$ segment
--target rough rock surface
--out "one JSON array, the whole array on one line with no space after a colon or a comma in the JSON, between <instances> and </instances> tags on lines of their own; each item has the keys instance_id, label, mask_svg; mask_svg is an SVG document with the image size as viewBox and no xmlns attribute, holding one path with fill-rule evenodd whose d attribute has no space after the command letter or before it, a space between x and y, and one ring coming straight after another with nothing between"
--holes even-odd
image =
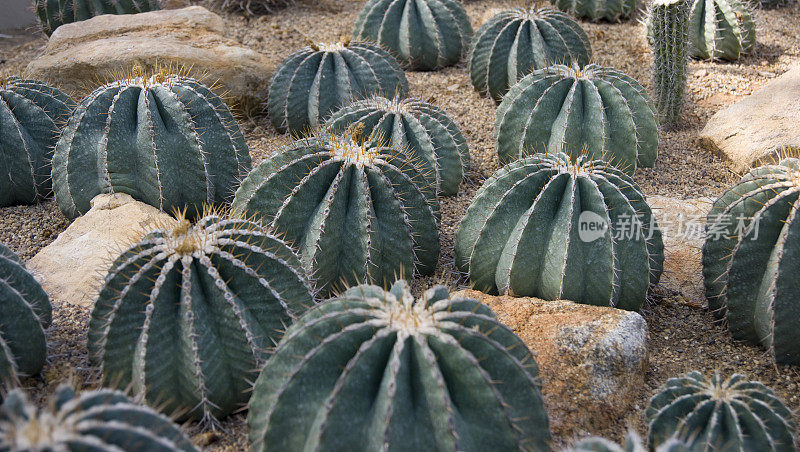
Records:
<instances>
[{"instance_id":1,"label":"rough rock surface","mask_svg":"<svg viewBox=\"0 0 800 452\"><path fill-rule=\"evenodd\" d=\"M175 10L163 10L131 15L102 15L82 22L63 25L53 33L42 55L27 66L28 74L33 77L52 81L73 94L84 94L93 87L85 84L108 79L110 73L130 72L134 64L149 70L159 64L180 65L190 69L192 74L203 77L207 83L218 82L220 95L225 92L245 110L260 108L267 96L269 80L275 66L267 57L223 36L226 25L221 17L198 5Z\"/></svg>"},{"instance_id":2,"label":"rough rock surface","mask_svg":"<svg viewBox=\"0 0 800 452\"><path fill-rule=\"evenodd\" d=\"M170 216L153 207L137 201L127 194L100 194L91 201L92 209L83 216L78 218L52 243L43 249L27 262L28 267L38 279L47 293L55 301L84 306L89 306L94 302L110 264L123 250L139 241L142 235L158 225L175 221Z\"/></svg>"},{"instance_id":3,"label":"rough rock surface","mask_svg":"<svg viewBox=\"0 0 800 452\"><path fill-rule=\"evenodd\" d=\"M578 304L568 301L546 301L533 298L517 298L505 296L492 296L473 290L466 290L454 294L479 300L494 310L499 320L519 335L534 355L540 370L539 374L553 432L557 435L569 435L603 427L626 415L633 401L643 385L647 366L647 324L638 313L603 307Z\"/></svg>"},{"instance_id":4,"label":"rough rock surface","mask_svg":"<svg viewBox=\"0 0 800 452\"><path fill-rule=\"evenodd\" d=\"M800 65L795 65L792 69L770 82L754 93L734 104L716 113L708 122L700 135L700 142L702 146L726 159L735 172L744 172L754 166L773 161L779 153L788 149L793 153L800 149L800 127L796 124L800 114Z\"/></svg>"}]
</instances>

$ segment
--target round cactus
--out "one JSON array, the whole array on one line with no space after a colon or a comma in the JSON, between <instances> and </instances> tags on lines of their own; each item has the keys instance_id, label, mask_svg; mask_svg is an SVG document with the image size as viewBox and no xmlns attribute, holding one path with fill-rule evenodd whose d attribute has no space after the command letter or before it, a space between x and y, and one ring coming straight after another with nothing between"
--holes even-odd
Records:
<instances>
[{"instance_id":1,"label":"round cactus","mask_svg":"<svg viewBox=\"0 0 800 452\"><path fill-rule=\"evenodd\" d=\"M474 299L451 297L444 286L433 287L415 301L405 281L397 281L388 292L379 287L363 285L349 289L344 294L310 310L290 328L255 384L248 417L252 451L281 450L305 451L314 450L448 450L471 451L506 450L549 450L548 420L537 383L537 366L526 346L512 331L498 321L491 310Z\"/></svg>"},{"instance_id":2,"label":"round cactus","mask_svg":"<svg viewBox=\"0 0 800 452\"><path fill-rule=\"evenodd\" d=\"M637 9L637 0L550 0L551 3L561 10L569 13L578 18L585 18L594 21L598 21L602 20L616 22L630 18Z\"/></svg>"},{"instance_id":3,"label":"round cactus","mask_svg":"<svg viewBox=\"0 0 800 452\"><path fill-rule=\"evenodd\" d=\"M517 8L501 12L482 25L473 38L469 55L469 68L472 84L481 94L491 96L496 102L500 101L511 86L524 76L536 69L541 69L555 63L570 65L575 63L582 67L590 62L592 53L590 43L586 34L579 24L564 13L547 8Z\"/></svg>"},{"instance_id":4,"label":"round cactus","mask_svg":"<svg viewBox=\"0 0 800 452\"><path fill-rule=\"evenodd\" d=\"M52 173L55 196L61 210L68 218L74 218L90 210L90 202L97 194L120 192L165 211L188 208L191 215L200 213L204 204L222 204L230 201L240 181L251 167L249 150L236 122L225 103L207 87L196 80L179 74L175 75L160 69L150 76L136 69L133 76L104 85L85 98L74 112L55 149Z\"/></svg>"},{"instance_id":5,"label":"round cactus","mask_svg":"<svg viewBox=\"0 0 800 452\"><path fill-rule=\"evenodd\" d=\"M775 165L767 165L752 170L737 184L724 193L714 204L707 217L707 237L703 250L703 269L706 293L711 311L719 318L727 317L727 324L734 338L765 345L778 363L800 365L800 322L797 315L800 297L796 276L800 271L800 245L800 221L795 213L800 206L800 159L788 158Z\"/></svg>"},{"instance_id":6,"label":"round cactus","mask_svg":"<svg viewBox=\"0 0 800 452\"><path fill-rule=\"evenodd\" d=\"M135 14L159 9L159 0L34 0L34 7L39 19L42 31L49 36L61 25L74 22L83 21L102 14Z\"/></svg>"},{"instance_id":7,"label":"round cactus","mask_svg":"<svg viewBox=\"0 0 800 452\"><path fill-rule=\"evenodd\" d=\"M37 409L22 390L16 390L10 393L0 409L0 451L67 451L192 452L198 451L172 421L147 407L135 404L123 393L106 389L84 392L78 395L68 386L60 385L45 408Z\"/></svg>"},{"instance_id":8,"label":"round cactus","mask_svg":"<svg viewBox=\"0 0 800 452\"><path fill-rule=\"evenodd\" d=\"M662 239L649 206L633 179L602 161L591 161L580 158L574 165L566 154L533 156L513 162L497 171L478 191L455 236L455 256L458 267L469 275L472 284L478 290L549 299L565 299L587 304L610 306L637 311L645 300L650 286L658 283L664 259Z\"/></svg>"},{"instance_id":9,"label":"round cactus","mask_svg":"<svg viewBox=\"0 0 800 452\"><path fill-rule=\"evenodd\" d=\"M755 25L747 5L743 0L694 0L691 7L689 18L689 29L690 55L695 58L707 59L737 60L741 54L747 53L753 49L756 40L755 31Z\"/></svg>"},{"instance_id":10,"label":"round cactus","mask_svg":"<svg viewBox=\"0 0 800 452\"><path fill-rule=\"evenodd\" d=\"M184 217L169 226L153 231L115 260L97 300L89 324L88 346L91 361L102 366L104 383L121 388L131 387L133 392L168 413L212 423L245 404L249 395L248 389L286 325L313 304L311 291L296 255L283 241L263 231L257 223L211 212L192 226Z\"/></svg>"},{"instance_id":11,"label":"round cactus","mask_svg":"<svg viewBox=\"0 0 800 452\"><path fill-rule=\"evenodd\" d=\"M282 133L289 132L296 135L306 135L323 122L330 114L352 101L380 94L391 96L397 94L405 95L408 90L408 83L395 58L376 44L364 42L338 42L330 44L315 44L305 47L284 60L273 75L270 84L268 106L269 116L274 127Z\"/></svg>"},{"instance_id":12,"label":"round cactus","mask_svg":"<svg viewBox=\"0 0 800 452\"><path fill-rule=\"evenodd\" d=\"M6 79L0 78L0 207L22 204L31 204L42 200L51 193L50 172L50 160L62 126L68 118L75 104L66 94L41 82L11 77Z\"/></svg>"},{"instance_id":13,"label":"round cactus","mask_svg":"<svg viewBox=\"0 0 800 452\"><path fill-rule=\"evenodd\" d=\"M361 141L358 129L352 135L324 134L290 144L274 157L263 162L246 178L237 192L233 205L234 210L258 216L299 248L303 265L312 276L320 290L331 293L341 288L365 282L388 284L401 277L410 279L415 269L421 274L434 273L439 254L438 218L439 210L435 189L427 184L424 175L412 158L394 148L379 146L372 137Z\"/></svg>"},{"instance_id":14,"label":"round cactus","mask_svg":"<svg viewBox=\"0 0 800 452\"><path fill-rule=\"evenodd\" d=\"M792 413L777 397L771 389L756 381L748 381L744 375L736 374L725 380L717 373L710 380L695 370L683 377L670 379L651 400L645 414L649 423L651 447L657 447L674 435L688 444L688 449L694 451L722 451L740 452L761 450L766 451L796 451L794 435L796 427L791 419Z\"/></svg>"},{"instance_id":15,"label":"round cactus","mask_svg":"<svg viewBox=\"0 0 800 452\"><path fill-rule=\"evenodd\" d=\"M469 19L463 6L458 0L369 0L358 14L353 33L354 38L378 42L391 51L411 70L434 70L457 63L466 51L473 32Z\"/></svg>"},{"instance_id":16,"label":"round cactus","mask_svg":"<svg viewBox=\"0 0 800 452\"><path fill-rule=\"evenodd\" d=\"M469 152L467 143L456 124L439 107L418 99L404 99L399 95L390 100L382 97L375 97L350 104L333 115L327 122L327 127L336 132L343 133L355 124L364 124L364 135L380 134L384 145L406 149L423 168L425 174L444 195L455 195L469 164Z\"/></svg>"},{"instance_id":17,"label":"round cactus","mask_svg":"<svg viewBox=\"0 0 800 452\"><path fill-rule=\"evenodd\" d=\"M51 307L49 298L35 278L29 273L20 259L4 245L0 244L0 399L7 388L15 386L20 375L35 375L43 368L46 358L46 339L43 329L49 327L51 320ZM0 450L2 450L2 441L0 441Z\"/></svg>"},{"instance_id":18,"label":"round cactus","mask_svg":"<svg viewBox=\"0 0 800 452\"><path fill-rule=\"evenodd\" d=\"M590 437L577 442L562 452L648 452L647 447L643 443L639 435L632 431L629 431L626 436L624 445L621 446L607 439L600 437ZM655 448L655 452L689 452L690 449L686 443L676 438L671 438Z\"/></svg>"}]
</instances>

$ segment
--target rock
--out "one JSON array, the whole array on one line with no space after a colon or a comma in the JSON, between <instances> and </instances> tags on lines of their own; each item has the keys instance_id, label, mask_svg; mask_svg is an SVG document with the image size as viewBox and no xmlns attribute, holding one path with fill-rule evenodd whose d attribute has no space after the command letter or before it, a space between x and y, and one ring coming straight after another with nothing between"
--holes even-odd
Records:
<instances>
[{"instance_id":1,"label":"rock","mask_svg":"<svg viewBox=\"0 0 800 452\"><path fill-rule=\"evenodd\" d=\"M221 17L197 5L175 10L163 10L131 15L101 15L85 21L63 25L53 33L42 55L27 66L28 76L51 81L72 94L86 93L86 81L107 80L110 73L128 73L135 64L147 70L160 65L180 65L191 70L192 75L203 77L207 84L218 81L220 94L225 91L245 110L261 109L267 96L269 80L275 66L267 57L224 37L225 23Z\"/></svg>"},{"instance_id":2,"label":"rock","mask_svg":"<svg viewBox=\"0 0 800 452\"><path fill-rule=\"evenodd\" d=\"M160 225L171 223L175 221L172 217L149 205L136 201L128 194L100 194L91 201L91 210L77 219L52 243L44 248L26 263L53 300L83 306L91 306L94 302L110 265L122 251L139 241L143 234Z\"/></svg>"},{"instance_id":3,"label":"rock","mask_svg":"<svg viewBox=\"0 0 800 452\"><path fill-rule=\"evenodd\" d=\"M545 301L534 298L516 298L505 296L491 296L474 290L466 290L454 294L479 300L494 310L499 320L518 334L534 355L540 370L542 389L554 434L564 437L576 434L584 430L596 431L616 422L628 413L635 398L643 389L647 364L647 324L638 313L611 308L578 304L568 301Z\"/></svg>"},{"instance_id":4,"label":"rock","mask_svg":"<svg viewBox=\"0 0 800 452\"><path fill-rule=\"evenodd\" d=\"M786 73L772 80L759 90L712 116L698 138L703 147L727 160L734 171L744 172L755 166L773 161L780 152L787 149L800 150L800 130L797 126L797 120L800 116L800 66L796 66Z\"/></svg>"}]
</instances>

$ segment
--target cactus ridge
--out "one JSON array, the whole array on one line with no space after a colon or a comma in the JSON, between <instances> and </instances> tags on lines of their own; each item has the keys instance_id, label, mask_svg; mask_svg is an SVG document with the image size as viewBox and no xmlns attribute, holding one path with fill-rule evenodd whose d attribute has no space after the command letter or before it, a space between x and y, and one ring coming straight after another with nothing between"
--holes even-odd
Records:
<instances>
[{"instance_id":1,"label":"cactus ridge","mask_svg":"<svg viewBox=\"0 0 800 452\"><path fill-rule=\"evenodd\" d=\"M359 124L363 129L364 137L379 133L382 138L381 145L405 149L426 174L432 176L427 183L437 188L444 195L455 195L469 165L469 151L467 142L456 124L437 106L419 99L407 98L398 95L390 99L378 96L355 102L343 108L330 117L326 124L326 128L336 133L342 133Z\"/></svg>"},{"instance_id":2,"label":"cactus ridge","mask_svg":"<svg viewBox=\"0 0 800 452\"><path fill-rule=\"evenodd\" d=\"M394 57L374 42L346 42L312 44L287 57L274 73L270 82L268 109L271 122L280 133L290 132L297 137L307 135L324 122L330 114L352 101L366 98L378 94L386 96L405 95L408 91L408 82Z\"/></svg>"},{"instance_id":3,"label":"cactus ridge","mask_svg":"<svg viewBox=\"0 0 800 452\"><path fill-rule=\"evenodd\" d=\"M574 62L581 67L589 63L592 53L591 47L588 37L580 25L564 13L553 9L531 7L530 9L516 8L501 12L490 19L479 28L472 40L469 55L469 70L473 87L483 95L490 95L496 102L500 102L509 88L521 78L534 70L543 68L555 63L571 66Z\"/></svg>"},{"instance_id":4,"label":"cactus ridge","mask_svg":"<svg viewBox=\"0 0 800 452\"><path fill-rule=\"evenodd\" d=\"M366 284L351 288L342 294L310 310L290 328L256 382L249 408L248 420L252 450L422 450L549 450L550 431L537 380L538 368L532 355L516 335L496 320L493 312L474 299L451 297L444 286L432 287L415 301L406 282L398 281L388 290Z\"/></svg>"},{"instance_id":5,"label":"cactus ridge","mask_svg":"<svg viewBox=\"0 0 800 452\"><path fill-rule=\"evenodd\" d=\"M578 18L585 18L594 21L603 21L617 22L628 19L636 12L638 5L637 0L549 0L552 4L562 11L567 12Z\"/></svg>"},{"instance_id":6,"label":"cactus ridge","mask_svg":"<svg viewBox=\"0 0 800 452\"><path fill-rule=\"evenodd\" d=\"M686 86L689 43L689 32L688 28L689 16L689 6L686 0L660 0L651 4L648 11L647 26L654 55L653 72L653 84L657 109L664 124L673 124L677 122L680 116Z\"/></svg>"},{"instance_id":7,"label":"cactus ridge","mask_svg":"<svg viewBox=\"0 0 800 452\"><path fill-rule=\"evenodd\" d=\"M49 36L61 25L74 22L83 21L102 14L133 14L161 9L158 0L34 0L34 6L43 32Z\"/></svg>"},{"instance_id":8,"label":"cactus ridge","mask_svg":"<svg viewBox=\"0 0 800 452\"><path fill-rule=\"evenodd\" d=\"M698 59L737 60L742 54L749 53L754 48L756 40L755 22L747 4L741 0L694 0L689 13L690 55Z\"/></svg>"}]
</instances>

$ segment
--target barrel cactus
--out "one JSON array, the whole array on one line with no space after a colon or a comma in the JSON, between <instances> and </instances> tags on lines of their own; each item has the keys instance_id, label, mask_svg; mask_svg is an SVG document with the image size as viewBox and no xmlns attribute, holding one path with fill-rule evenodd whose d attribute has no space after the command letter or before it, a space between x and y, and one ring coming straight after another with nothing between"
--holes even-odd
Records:
<instances>
[{"instance_id":1,"label":"barrel cactus","mask_svg":"<svg viewBox=\"0 0 800 452\"><path fill-rule=\"evenodd\" d=\"M473 38L469 55L469 68L472 84L481 94L490 96L498 103L511 86L533 70L543 68L555 63L570 65L576 63L581 67L589 63L592 53L590 43L586 34L579 24L564 13L552 9L531 7L530 9L516 8L500 12L481 26Z\"/></svg>"},{"instance_id":2,"label":"barrel cactus","mask_svg":"<svg viewBox=\"0 0 800 452\"><path fill-rule=\"evenodd\" d=\"M602 20L616 22L630 18L637 9L637 0L550 0L552 4L561 10L569 13L578 18L585 18L594 21L598 21Z\"/></svg>"},{"instance_id":3,"label":"barrel cactus","mask_svg":"<svg viewBox=\"0 0 800 452\"><path fill-rule=\"evenodd\" d=\"M590 437L577 442L562 452L648 452L646 445L642 441L641 436L630 430L626 435L624 444L621 446L607 439L600 437ZM688 444L676 438L671 438L661 443L658 447L653 450L656 452L690 452Z\"/></svg>"},{"instance_id":4,"label":"barrel cactus","mask_svg":"<svg viewBox=\"0 0 800 452\"><path fill-rule=\"evenodd\" d=\"M159 9L159 0L34 0L34 7L39 19L42 31L49 36L61 25L86 20L102 14L133 14L151 11Z\"/></svg>"},{"instance_id":5,"label":"barrel cactus","mask_svg":"<svg viewBox=\"0 0 800 452\"><path fill-rule=\"evenodd\" d=\"M752 343L762 343L778 363L800 365L800 322L797 315L800 304L800 288L795 280L800 268L800 259L795 252L800 249L800 221L795 213L800 206L800 162L797 158L786 158L778 163L753 169L715 202L707 217L707 238L703 248L703 269L706 293L710 309L719 318L727 318L727 324L734 338Z\"/></svg>"},{"instance_id":6,"label":"barrel cactus","mask_svg":"<svg viewBox=\"0 0 800 452\"><path fill-rule=\"evenodd\" d=\"M658 282L663 266L663 242L650 208L640 190L631 177L603 162L580 158L574 164L566 154L532 156L506 165L489 178L479 190L463 218L455 237L455 256L457 266L468 275L474 287L480 291L506 293L516 296L533 296L549 300L562 299L588 304L609 306L637 311L645 300L650 286Z\"/></svg>"},{"instance_id":7,"label":"barrel cactus","mask_svg":"<svg viewBox=\"0 0 800 452\"><path fill-rule=\"evenodd\" d=\"M458 0L368 0L357 17L353 32L354 38L378 42L391 51L411 70L434 70L457 63L467 50L473 31L465 9Z\"/></svg>"},{"instance_id":8,"label":"barrel cactus","mask_svg":"<svg viewBox=\"0 0 800 452\"><path fill-rule=\"evenodd\" d=\"M694 0L691 7L689 23L690 37L690 55L695 58L706 59L737 60L739 56L752 50L756 40L755 24L745 0Z\"/></svg>"},{"instance_id":9,"label":"barrel cactus","mask_svg":"<svg viewBox=\"0 0 800 452\"><path fill-rule=\"evenodd\" d=\"M650 447L657 447L674 435L688 444L688 451L724 451L740 452L761 450L778 451L795 451L795 425L791 418L793 414L768 387L757 381L750 381L742 374L735 374L726 380L718 374L707 380L700 372L694 371L682 377L669 379L656 396L652 398L646 411L650 432Z\"/></svg>"},{"instance_id":10,"label":"barrel cactus","mask_svg":"<svg viewBox=\"0 0 800 452\"><path fill-rule=\"evenodd\" d=\"M658 126L653 108L643 87L636 81L619 71L591 64L581 68L556 65L534 71L512 86L498 108L495 126L495 135L500 163L506 163L533 153L550 153L569 152L574 158L585 154L594 159L603 159L631 174L638 167L653 167L657 155Z\"/></svg>"},{"instance_id":11,"label":"barrel cactus","mask_svg":"<svg viewBox=\"0 0 800 452\"><path fill-rule=\"evenodd\" d=\"M90 202L97 194L119 192L166 211L187 208L192 215L200 213L204 204L222 204L230 201L240 181L251 167L249 150L239 127L225 103L207 87L195 79L160 69L150 75L136 68L132 75L100 87L83 100L71 117L55 148L52 173L55 196L61 210L68 218L74 218L90 210Z\"/></svg>"},{"instance_id":12,"label":"barrel cactus","mask_svg":"<svg viewBox=\"0 0 800 452\"><path fill-rule=\"evenodd\" d=\"M341 133L358 124L363 124L363 134L380 134L384 145L407 149L411 155L423 168L425 173L436 187L445 195L455 195L469 165L469 152L467 143L456 124L437 106L419 99L405 99L398 95L391 99L375 97L350 104L337 112L328 120L327 125L333 131Z\"/></svg>"},{"instance_id":13,"label":"barrel cactus","mask_svg":"<svg viewBox=\"0 0 800 452\"><path fill-rule=\"evenodd\" d=\"M469 298L451 297L445 286L432 287L415 301L406 282L398 281L388 291L376 286L361 285L348 290L341 295L312 309L291 326L256 382L249 408L248 420L252 451L281 450L303 451L318 450L448 450L471 451L508 450L549 450L548 420L536 380L538 368L526 345L509 329L498 321L489 307Z\"/></svg>"},{"instance_id":14,"label":"barrel cactus","mask_svg":"<svg viewBox=\"0 0 800 452\"><path fill-rule=\"evenodd\" d=\"M651 36L650 43L653 50L653 88L655 95L655 102L661 118L665 124L673 124L677 122L680 116L687 80L688 44L688 17L689 9L688 0L657 0L650 5L646 21L648 30Z\"/></svg>"},{"instance_id":15,"label":"barrel cactus","mask_svg":"<svg viewBox=\"0 0 800 452\"><path fill-rule=\"evenodd\" d=\"M415 269L421 274L433 274L439 255L439 240L438 227L439 209L434 188L427 185L425 177L412 158L394 148L382 146L373 139L361 139L359 130L354 130L352 135L320 133L316 137L300 140L285 147L275 156L262 162L242 183L233 203L234 210L255 215L281 233L299 249L302 262L315 281L319 290L329 293L348 286L365 282L390 283L399 277L411 278Z\"/></svg>"},{"instance_id":16,"label":"barrel cactus","mask_svg":"<svg viewBox=\"0 0 800 452\"><path fill-rule=\"evenodd\" d=\"M46 358L46 340L43 328L49 327L51 320L51 307L49 298L35 278L29 273L20 259L7 247L0 243L0 398L9 387L15 386L20 375L35 375L43 368ZM2 441L0 441L0 450L2 450Z\"/></svg>"},{"instance_id":17,"label":"barrel cactus","mask_svg":"<svg viewBox=\"0 0 800 452\"><path fill-rule=\"evenodd\" d=\"M188 439L172 421L147 407L135 404L123 393L107 389L88 391L78 394L67 385L60 385L44 408L38 409L21 389L10 393L0 409L0 451L115 451L138 452L193 452L197 450Z\"/></svg>"},{"instance_id":18,"label":"barrel cactus","mask_svg":"<svg viewBox=\"0 0 800 452\"><path fill-rule=\"evenodd\" d=\"M327 44L312 44L287 57L274 73L270 83L268 106L269 115L274 128L283 133L288 131L296 135L305 135L322 123L330 114L353 100L362 99L381 93L388 96L408 93L408 82L395 57L374 43L345 41Z\"/></svg>"},{"instance_id":19,"label":"barrel cactus","mask_svg":"<svg viewBox=\"0 0 800 452\"><path fill-rule=\"evenodd\" d=\"M194 225L184 218L148 234L138 243L120 255L112 264L90 318L88 344L91 362L102 366L104 384L127 388L169 414L179 414L181 418L200 419L210 425L245 404L249 395L248 389L286 325L313 304L311 291L296 255L283 241L266 232L256 222L209 212Z\"/></svg>"},{"instance_id":20,"label":"barrel cactus","mask_svg":"<svg viewBox=\"0 0 800 452\"><path fill-rule=\"evenodd\" d=\"M50 160L62 126L68 118L75 104L66 94L41 82L14 77L4 78L0 77L0 207L39 202L51 193L50 172Z\"/></svg>"}]
</instances>

